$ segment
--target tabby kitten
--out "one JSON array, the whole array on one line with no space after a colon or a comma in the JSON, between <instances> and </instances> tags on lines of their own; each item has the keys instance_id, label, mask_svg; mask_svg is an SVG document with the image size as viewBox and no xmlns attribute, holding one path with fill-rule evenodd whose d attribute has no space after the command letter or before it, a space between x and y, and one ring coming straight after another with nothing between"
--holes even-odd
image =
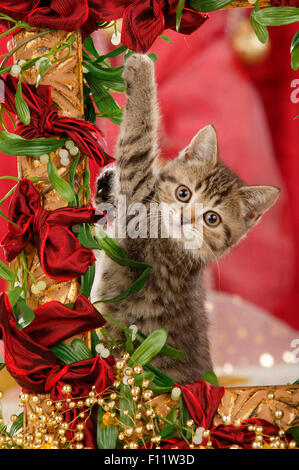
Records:
<instances>
[{"instance_id":1,"label":"tabby kitten","mask_svg":"<svg viewBox=\"0 0 299 470\"><path fill-rule=\"evenodd\" d=\"M127 101L116 153L117 167L108 167L99 177L96 205L108 201L116 205L120 194L126 195L127 205L135 202L145 204L146 210L144 217L148 222L148 231L144 238L120 238L116 240L125 248L128 258L152 264L153 268L144 289L119 302L101 305L101 312L110 314L121 323L128 326L135 324L146 336L159 327L168 331L168 344L183 351L184 359L175 359L159 355L153 363L179 383L187 383L201 377L205 371L212 370L208 336L208 321L204 306L205 297L202 282L202 269L209 263L220 258L241 240L278 198L279 189L271 186L247 186L218 159L217 140L214 128L211 124L199 131L188 146L174 160L167 162L162 166L158 163L157 129L158 125L158 114L153 62L145 55L134 54L127 60L123 76L127 84ZM140 272L128 267L122 267L105 257L98 263L96 280L92 295L93 300L113 298L124 291L136 280ZM150 218L150 207L165 202L173 215L180 215L170 224L183 226L200 242L192 249L186 246L190 235L151 238L148 232L154 221ZM162 212L158 217L160 228L168 223ZM190 219L182 215L184 207L190 209ZM197 203L202 208L197 214L194 209ZM120 331L112 326L113 334L117 336ZM132 220L132 215L127 217L127 227Z\"/></svg>"}]
</instances>

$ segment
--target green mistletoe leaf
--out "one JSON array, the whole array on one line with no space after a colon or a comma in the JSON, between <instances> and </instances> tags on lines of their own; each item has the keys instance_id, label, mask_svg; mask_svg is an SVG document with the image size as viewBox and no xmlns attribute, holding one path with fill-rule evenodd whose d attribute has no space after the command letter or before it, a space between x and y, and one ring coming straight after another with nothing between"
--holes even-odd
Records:
<instances>
[{"instance_id":1,"label":"green mistletoe leaf","mask_svg":"<svg viewBox=\"0 0 299 470\"><path fill-rule=\"evenodd\" d=\"M15 275L13 271L2 261L0 259L0 277L6 281L13 282L15 281Z\"/></svg>"},{"instance_id":2,"label":"green mistletoe leaf","mask_svg":"<svg viewBox=\"0 0 299 470\"><path fill-rule=\"evenodd\" d=\"M22 82L20 78L19 80L15 96L15 103L18 116L22 122L23 124L28 125L30 122L30 111L28 105L24 99L22 95Z\"/></svg>"},{"instance_id":3,"label":"green mistletoe leaf","mask_svg":"<svg viewBox=\"0 0 299 470\"><path fill-rule=\"evenodd\" d=\"M144 342L137 348L131 357L130 362L129 360L128 366L130 367L135 364L145 365L151 361L161 350L165 344L167 337L167 331L161 328L156 330L148 336Z\"/></svg>"},{"instance_id":4,"label":"green mistletoe leaf","mask_svg":"<svg viewBox=\"0 0 299 470\"><path fill-rule=\"evenodd\" d=\"M256 21L262 25L267 26L274 26L285 25L293 23L299 21L299 8L293 7L269 7L264 9L260 9L255 15Z\"/></svg>"},{"instance_id":5,"label":"green mistletoe leaf","mask_svg":"<svg viewBox=\"0 0 299 470\"><path fill-rule=\"evenodd\" d=\"M286 430L286 434L290 434L294 439L295 440L297 445L299 445L299 426L295 426L291 427Z\"/></svg>"},{"instance_id":6,"label":"green mistletoe leaf","mask_svg":"<svg viewBox=\"0 0 299 470\"><path fill-rule=\"evenodd\" d=\"M58 194L65 200L70 203L75 199L75 194L70 184L60 176L50 157L49 156L48 167L48 177L51 184Z\"/></svg>"},{"instance_id":7,"label":"green mistletoe leaf","mask_svg":"<svg viewBox=\"0 0 299 470\"><path fill-rule=\"evenodd\" d=\"M260 9L257 1L254 9L251 11L250 18L250 22L255 33L260 42L264 44L268 41L269 37L269 33L267 27L260 24L256 19L256 14Z\"/></svg>"},{"instance_id":8,"label":"green mistletoe leaf","mask_svg":"<svg viewBox=\"0 0 299 470\"><path fill-rule=\"evenodd\" d=\"M295 35L292 41L291 46L291 66L293 70L297 70L299 67L299 30Z\"/></svg>"},{"instance_id":9,"label":"green mistletoe leaf","mask_svg":"<svg viewBox=\"0 0 299 470\"><path fill-rule=\"evenodd\" d=\"M18 329L22 329L26 327L34 320L35 316L33 311L28 305L24 299L20 298L19 298L15 305L13 309L14 315L17 321L17 325L16 325Z\"/></svg>"},{"instance_id":10,"label":"green mistletoe leaf","mask_svg":"<svg viewBox=\"0 0 299 470\"><path fill-rule=\"evenodd\" d=\"M185 0L179 0L179 2L176 11L176 31L178 32L180 28L180 26L182 14L183 9L185 4Z\"/></svg>"},{"instance_id":11,"label":"green mistletoe leaf","mask_svg":"<svg viewBox=\"0 0 299 470\"><path fill-rule=\"evenodd\" d=\"M191 9L202 12L208 12L217 10L221 9L231 3L232 3L233 0L190 0L189 4Z\"/></svg>"},{"instance_id":12,"label":"green mistletoe leaf","mask_svg":"<svg viewBox=\"0 0 299 470\"><path fill-rule=\"evenodd\" d=\"M115 449L117 441L118 435L118 426L106 426L103 422L103 416L105 413L101 406L98 407L97 426L97 445L98 449Z\"/></svg>"},{"instance_id":13,"label":"green mistletoe leaf","mask_svg":"<svg viewBox=\"0 0 299 470\"><path fill-rule=\"evenodd\" d=\"M61 148L65 144L66 139L50 139L44 138L28 139L24 139L19 136L11 134L4 131L0 133L0 152L13 156L38 156L52 152L53 152ZM10 138L9 134L14 136Z\"/></svg>"}]
</instances>

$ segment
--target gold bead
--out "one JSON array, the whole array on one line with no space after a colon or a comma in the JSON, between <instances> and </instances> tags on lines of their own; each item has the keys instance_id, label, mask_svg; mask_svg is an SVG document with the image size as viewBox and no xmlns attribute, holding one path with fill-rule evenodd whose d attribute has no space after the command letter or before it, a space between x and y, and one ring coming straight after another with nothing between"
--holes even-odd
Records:
<instances>
[{"instance_id":1,"label":"gold bead","mask_svg":"<svg viewBox=\"0 0 299 470\"><path fill-rule=\"evenodd\" d=\"M276 410L275 413L275 418L279 419L282 418L283 414L283 411L281 410Z\"/></svg>"},{"instance_id":2,"label":"gold bead","mask_svg":"<svg viewBox=\"0 0 299 470\"><path fill-rule=\"evenodd\" d=\"M143 369L142 366L138 365L137 365L133 367L133 370L134 374L139 375L143 373Z\"/></svg>"},{"instance_id":3,"label":"gold bead","mask_svg":"<svg viewBox=\"0 0 299 470\"><path fill-rule=\"evenodd\" d=\"M129 449L138 449L138 443L136 442L131 442L129 445Z\"/></svg>"},{"instance_id":4,"label":"gold bead","mask_svg":"<svg viewBox=\"0 0 299 470\"><path fill-rule=\"evenodd\" d=\"M120 360L116 362L116 365L115 365L118 370L122 370L125 366L126 365L125 361L121 360Z\"/></svg>"},{"instance_id":5,"label":"gold bead","mask_svg":"<svg viewBox=\"0 0 299 470\"><path fill-rule=\"evenodd\" d=\"M143 407L144 406L140 403L138 404L137 405L137 409L141 410Z\"/></svg>"},{"instance_id":6,"label":"gold bead","mask_svg":"<svg viewBox=\"0 0 299 470\"><path fill-rule=\"evenodd\" d=\"M128 361L129 357L130 359L130 354L126 352L125 352L122 357L122 358L124 361Z\"/></svg>"},{"instance_id":7,"label":"gold bead","mask_svg":"<svg viewBox=\"0 0 299 470\"><path fill-rule=\"evenodd\" d=\"M285 449L286 448L286 444L284 442L280 442L279 447L281 449Z\"/></svg>"},{"instance_id":8,"label":"gold bead","mask_svg":"<svg viewBox=\"0 0 299 470\"><path fill-rule=\"evenodd\" d=\"M224 416L223 415L222 420L225 425L230 425L231 423L231 416L227 415L228 416Z\"/></svg>"},{"instance_id":9,"label":"gold bead","mask_svg":"<svg viewBox=\"0 0 299 470\"><path fill-rule=\"evenodd\" d=\"M47 444L51 444L53 442L54 438L52 434L47 434L45 437L45 441Z\"/></svg>"},{"instance_id":10,"label":"gold bead","mask_svg":"<svg viewBox=\"0 0 299 470\"><path fill-rule=\"evenodd\" d=\"M115 392L110 394L110 399L112 400L116 400L117 396L117 395Z\"/></svg>"},{"instance_id":11,"label":"gold bead","mask_svg":"<svg viewBox=\"0 0 299 470\"><path fill-rule=\"evenodd\" d=\"M41 413L42 415L43 409L43 408L39 406L36 406L35 411L36 413L40 415Z\"/></svg>"},{"instance_id":12,"label":"gold bead","mask_svg":"<svg viewBox=\"0 0 299 470\"><path fill-rule=\"evenodd\" d=\"M60 428L59 430L58 428L58 435L60 436L64 436L65 434L65 430Z\"/></svg>"},{"instance_id":13,"label":"gold bead","mask_svg":"<svg viewBox=\"0 0 299 470\"><path fill-rule=\"evenodd\" d=\"M235 419L233 423L235 427L240 427L241 425L241 420L239 419Z\"/></svg>"},{"instance_id":14,"label":"gold bead","mask_svg":"<svg viewBox=\"0 0 299 470\"><path fill-rule=\"evenodd\" d=\"M65 384L62 388L62 392L65 394L70 394L72 392L72 388L71 385L67 384Z\"/></svg>"},{"instance_id":15,"label":"gold bead","mask_svg":"<svg viewBox=\"0 0 299 470\"><path fill-rule=\"evenodd\" d=\"M25 403L28 402L29 399L29 395L26 393L22 393L21 392L20 397L21 402Z\"/></svg>"},{"instance_id":16,"label":"gold bead","mask_svg":"<svg viewBox=\"0 0 299 470\"><path fill-rule=\"evenodd\" d=\"M194 425L194 421L191 419L190 419L186 422L186 426L188 427L192 427Z\"/></svg>"},{"instance_id":17,"label":"gold bead","mask_svg":"<svg viewBox=\"0 0 299 470\"><path fill-rule=\"evenodd\" d=\"M84 447L82 443L77 443L75 447L77 449L83 449Z\"/></svg>"},{"instance_id":18,"label":"gold bead","mask_svg":"<svg viewBox=\"0 0 299 470\"><path fill-rule=\"evenodd\" d=\"M51 407L53 403L53 401L49 399L49 400L46 401L46 406Z\"/></svg>"},{"instance_id":19,"label":"gold bead","mask_svg":"<svg viewBox=\"0 0 299 470\"><path fill-rule=\"evenodd\" d=\"M143 388L147 388L149 385L150 381L146 379L145 378L142 382L142 386Z\"/></svg>"},{"instance_id":20,"label":"gold bead","mask_svg":"<svg viewBox=\"0 0 299 470\"><path fill-rule=\"evenodd\" d=\"M38 396L34 395L31 397L31 401L34 403L37 403L39 400Z\"/></svg>"},{"instance_id":21,"label":"gold bead","mask_svg":"<svg viewBox=\"0 0 299 470\"><path fill-rule=\"evenodd\" d=\"M67 442L67 438L65 436L61 436L63 437L60 437L60 440L61 444L65 444Z\"/></svg>"},{"instance_id":22,"label":"gold bead","mask_svg":"<svg viewBox=\"0 0 299 470\"><path fill-rule=\"evenodd\" d=\"M263 441L263 436L259 435L256 435L255 440L256 442L260 442Z\"/></svg>"},{"instance_id":23,"label":"gold bead","mask_svg":"<svg viewBox=\"0 0 299 470\"><path fill-rule=\"evenodd\" d=\"M115 406L115 401L111 401L108 403L108 407L111 409L113 409Z\"/></svg>"},{"instance_id":24,"label":"gold bead","mask_svg":"<svg viewBox=\"0 0 299 470\"><path fill-rule=\"evenodd\" d=\"M133 372L131 368L127 367L124 371L125 376L130 377L132 376Z\"/></svg>"},{"instance_id":25,"label":"gold bead","mask_svg":"<svg viewBox=\"0 0 299 470\"><path fill-rule=\"evenodd\" d=\"M294 449L296 446L296 442L293 440L288 443L288 447L291 449Z\"/></svg>"},{"instance_id":26,"label":"gold bead","mask_svg":"<svg viewBox=\"0 0 299 470\"><path fill-rule=\"evenodd\" d=\"M78 416L80 417L78 418L84 419L85 417L85 413L84 412L80 412Z\"/></svg>"},{"instance_id":27,"label":"gold bead","mask_svg":"<svg viewBox=\"0 0 299 470\"><path fill-rule=\"evenodd\" d=\"M118 439L121 441L123 441L125 438L125 434L122 432L121 431L118 435Z\"/></svg>"},{"instance_id":28,"label":"gold bead","mask_svg":"<svg viewBox=\"0 0 299 470\"><path fill-rule=\"evenodd\" d=\"M113 383L113 387L117 389L120 387L121 383L120 381L115 380Z\"/></svg>"},{"instance_id":29,"label":"gold bead","mask_svg":"<svg viewBox=\"0 0 299 470\"><path fill-rule=\"evenodd\" d=\"M93 398L97 395L96 394L94 391L90 391L88 395L89 395L89 397Z\"/></svg>"},{"instance_id":30,"label":"gold bead","mask_svg":"<svg viewBox=\"0 0 299 470\"><path fill-rule=\"evenodd\" d=\"M256 433L258 434L262 434L263 432L263 427L261 426L257 426L256 429Z\"/></svg>"},{"instance_id":31,"label":"gold bead","mask_svg":"<svg viewBox=\"0 0 299 470\"><path fill-rule=\"evenodd\" d=\"M212 442L210 441L208 441L206 445L206 447L211 448L213 448Z\"/></svg>"},{"instance_id":32,"label":"gold bead","mask_svg":"<svg viewBox=\"0 0 299 470\"><path fill-rule=\"evenodd\" d=\"M279 430L278 434L280 437L284 437L285 435L285 431L281 429L282 430Z\"/></svg>"},{"instance_id":33,"label":"gold bead","mask_svg":"<svg viewBox=\"0 0 299 470\"><path fill-rule=\"evenodd\" d=\"M208 430L204 430L202 434L203 437L205 438L209 438L210 436L210 431Z\"/></svg>"},{"instance_id":34,"label":"gold bead","mask_svg":"<svg viewBox=\"0 0 299 470\"><path fill-rule=\"evenodd\" d=\"M144 429L142 425L138 426L135 428L135 430L137 434L142 434L144 430Z\"/></svg>"},{"instance_id":35,"label":"gold bead","mask_svg":"<svg viewBox=\"0 0 299 470\"><path fill-rule=\"evenodd\" d=\"M127 379L127 383L129 386L133 386L135 381L134 377L130 377Z\"/></svg>"},{"instance_id":36,"label":"gold bead","mask_svg":"<svg viewBox=\"0 0 299 470\"><path fill-rule=\"evenodd\" d=\"M82 423L80 423L76 425L76 429L79 431L83 431L84 429L84 424Z\"/></svg>"},{"instance_id":37,"label":"gold bead","mask_svg":"<svg viewBox=\"0 0 299 470\"><path fill-rule=\"evenodd\" d=\"M79 408L83 408L84 406L84 402L81 400L80 399L77 403L77 407Z\"/></svg>"},{"instance_id":38,"label":"gold bead","mask_svg":"<svg viewBox=\"0 0 299 470\"><path fill-rule=\"evenodd\" d=\"M62 422L64 423L61 423L60 427L64 430L67 431L69 428L69 424L66 422Z\"/></svg>"},{"instance_id":39,"label":"gold bead","mask_svg":"<svg viewBox=\"0 0 299 470\"><path fill-rule=\"evenodd\" d=\"M151 438L151 442L155 444L159 444L161 440L161 436L160 435L156 435L158 436L155 436Z\"/></svg>"},{"instance_id":40,"label":"gold bead","mask_svg":"<svg viewBox=\"0 0 299 470\"><path fill-rule=\"evenodd\" d=\"M91 398L87 398L84 403L85 403L86 406L89 407L93 405L93 399Z\"/></svg>"},{"instance_id":41,"label":"gold bead","mask_svg":"<svg viewBox=\"0 0 299 470\"><path fill-rule=\"evenodd\" d=\"M152 423L148 423L146 424L146 428L148 431L152 431L154 428L153 424Z\"/></svg>"},{"instance_id":42,"label":"gold bead","mask_svg":"<svg viewBox=\"0 0 299 470\"><path fill-rule=\"evenodd\" d=\"M149 400L153 397L153 393L152 390L147 390L143 392L143 396L144 400Z\"/></svg>"},{"instance_id":43,"label":"gold bead","mask_svg":"<svg viewBox=\"0 0 299 470\"><path fill-rule=\"evenodd\" d=\"M136 386L135 386L131 388L131 395L134 396L138 396L140 393L140 388Z\"/></svg>"},{"instance_id":44,"label":"gold bead","mask_svg":"<svg viewBox=\"0 0 299 470\"><path fill-rule=\"evenodd\" d=\"M68 404L68 405L70 409L72 409L76 407L76 403L72 401Z\"/></svg>"},{"instance_id":45,"label":"gold bead","mask_svg":"<svg viewBox=\"0 0 299 470\"><path fill-rule=\"evenodd\" d=\"M248 431L253 432L254 430L254 426L253 425L249 425L248 427Z\"/></svg>"},{"instance_id":46,"label":"gold bead","mask_svg":"<svg viewBox=\"0 0 299 470\"><path fill-rule=\"evenodd\" d=\"M55 403L55 408L58 410L62 409L63 405L62 402L59 401Z\"/></svg>"},{"instance_id":47,"label":"gold bead","mask_svg":"<svg viewBox=\"0 0 299 470\"><path fill-rule=\"evenodd\" d=\"M37 417L35 413L31 412L32 413L29 413L28 417L29 421L36 421L37 419Z\"/></svg>"},{"instance_id":48,"label":"gold bead","mask_svg":"<svg viewBox=\"0 0 299 470\"><path fill-rule=\"evenodd\" d=\"M16 414L14 414L10 416L10 421L13 422L17 421L18 417Z\"/></svg>"},{"instance_id":49,"label":"gold bead","mask_svg":"<svg viewBox=\"0 0 299 470\"><path fill-rule=\"evenodd\" d=\"M135 415L135 420L140 420L142 416L142 413L140 412L136 412Z\"/></svg>"},{"instance_id":50,"label":"gold bead","mask_svg":"<svg viewBox=\"0 0 299 470\"><path fill-rule=\"evenodd\" d=\"M130 437L133 433L134 429L133 431L133 427L125 427L124 432L127 437Z\"/></svg>"},{"instance_id":51,"label":"gold bead","mask_svg":"<svg viewBox=\"0 0 299 470\"><path fill-rule=\"evenodd\" d=\"M76 441L80 441L84 439L84 433L82 432L77 432L74 434L74 438Z\"/></svg>"},{"instance_id":52,"label":"gold bead","mask_svg":"<svg viewBox=\"0 0 299 470\"><path fill-rule=\"evenodd\" d=\"M269 392L267 396L269 400L270 398L270 400L274 399L274 393L273 392Z\"/></svg>"}]
</instances>

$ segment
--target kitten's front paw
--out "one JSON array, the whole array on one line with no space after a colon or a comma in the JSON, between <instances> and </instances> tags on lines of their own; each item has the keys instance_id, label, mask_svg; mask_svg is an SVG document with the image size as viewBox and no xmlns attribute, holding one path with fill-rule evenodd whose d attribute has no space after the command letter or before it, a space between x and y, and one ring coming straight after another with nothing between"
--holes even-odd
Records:
<instances>
[{"instance_id":1,"label":"kitten's front paw","mask_svg":"<svg viewBox=\"0 0 299 470\"><path fill-rule=\"evenodd\" d=\"M147 85L153 80L154 74L154 65L152 60L146 55L136 53L130 56L127 60L124 68L123 77L129 87L134 83L138 86L142 86Z\"/></svg>"}]
</instances>

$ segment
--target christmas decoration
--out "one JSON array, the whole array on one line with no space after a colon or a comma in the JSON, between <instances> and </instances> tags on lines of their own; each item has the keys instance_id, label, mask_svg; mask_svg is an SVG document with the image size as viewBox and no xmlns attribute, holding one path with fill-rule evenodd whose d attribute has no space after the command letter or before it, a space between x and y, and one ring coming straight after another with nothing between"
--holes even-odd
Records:
<instances>
[{"instance_id":1,"label":"christmas decoration","mask_svg":"<svg viewBox=\"0 0 299 470\"><path fill-rule=\"evenodd\" d=\"M298 444L298 385L265 389L226 389L219 387L215 376L211 371L191 384L177 384L150 363L157 353L179 358L181 353L167 344L167 332L161 328L147 337L133 325L128 328L99 313L101 300L94 305L88 300L95 275L93 250L102 250L117 263L132 266L142 272L137 281L117 298L104 301L115 302L146 286L146 280L153 266L129 260L121 247L100 230L96 231L93 223L106 216L89 206L90 186L87 155L103 166L113 160L105 153L103 137L95 123L97 117L107 118L119 125L123 113L111 93L123 93L122 66L113 67L109 60L124 53L126 58L134 51L146 52L164 29L171 28L185 34L192 33L208 19L206 12L233 6L248 6L247 2L197 0L183 1L96 1L25 1L0 1L0 22L6 29L1 36L15 34L0 66L5 95L0 112L0 151L18 157L19 176L15 185L2 199L10 198L10 207L7 215L0 213L8 222L8 232L2 241L9 265L0 262L0 276L10 284L8 292L0 294L0 329L6 367L21 387L20 402L23 412L12 416L10 427L0 418L0 448L52 449L65 448L135 449L142 448L295 448ZM264 44L268 39L267 27L298 21L297 2L272 2L283 6L260 9L266 2L256 3L249 20L258 38ZM98 53L89 34L99 27L114 26L114 45L120 41L114 21L122 17L121 46L104 55ZM106 321L116 324L124 333L124 340L116 340L105 327ZM292 46L292 67L297 68L297 39ZM15 133L8 132L6 120L16 118ZM82 50L81 35L86 39ZM8 65L13 56L14 64Z\"/></svg>"}]
</instances>

